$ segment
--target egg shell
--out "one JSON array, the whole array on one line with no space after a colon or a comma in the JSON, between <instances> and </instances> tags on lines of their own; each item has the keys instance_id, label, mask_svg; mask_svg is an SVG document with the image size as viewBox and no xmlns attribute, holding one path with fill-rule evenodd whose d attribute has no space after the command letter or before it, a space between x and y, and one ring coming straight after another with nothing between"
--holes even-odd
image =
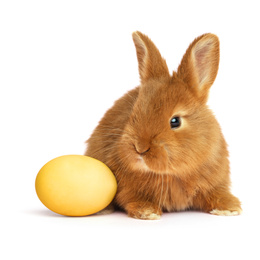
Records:
<instances>
[{"instance_id":1,"label":"egg shell","mask_svg":"<svg viewBox=\"0 0 260 260\"><path fill-rule=\"evenodd\" d=\"M93 158L81 155L66 155L64 156L58 157L50 161L43 166L37 175L35 183L36 193L43 204L52 211L62 215L71 216L84 216L96 213L110 204L116 194L117 184L115 177L109 168L103 163Z\"/></svg>"}]
</instances>

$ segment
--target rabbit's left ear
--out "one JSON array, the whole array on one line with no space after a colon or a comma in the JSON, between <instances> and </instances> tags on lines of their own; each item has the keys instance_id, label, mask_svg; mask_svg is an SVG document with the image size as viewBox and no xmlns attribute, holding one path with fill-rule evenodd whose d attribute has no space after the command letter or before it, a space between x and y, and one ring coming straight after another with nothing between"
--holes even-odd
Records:
<instances>
[{"instance_id":1,"label":"rabbit's left ear","mask_svg":"<svg viewBox=\"0 0 260 260\"><path fill-rule=\"evenodd\" d=\"M194 40L187 50L178 69L177 73L180 78L189 85L190 89L192 87L199 97L207 99L208 94L209 90L215 79L217 75L219 63L219 41L217 36L213 34L204 34Z\"/></svg>"},{"instance_id":2,"label":"rabbit's left ear","mask_svg":"<svg viewBox=\"0 0 260 260\"><path fill-rule=\"evenodd\" d=\"M133 39L136 49L137 56L139 68L139 72L141 81L141 83L145 83L146 82L150 79L157 79L165 77L170 77L168 69L166 62L162 57L159 51L152 41L145 35L140 32L137 31L132 34Z\"/></svg>"}]
</instances>

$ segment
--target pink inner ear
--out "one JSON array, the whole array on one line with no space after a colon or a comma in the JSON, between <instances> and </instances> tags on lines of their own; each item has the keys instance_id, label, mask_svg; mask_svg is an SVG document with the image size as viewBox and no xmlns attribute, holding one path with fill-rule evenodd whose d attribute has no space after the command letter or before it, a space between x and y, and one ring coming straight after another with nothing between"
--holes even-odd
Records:
<instances>
[{"instance_id":1,"label":"pink inner ear","mask_svg":"<svg viewBox=\"0 0 260 260\"><path fill-rule=\"evenodd\" d=\"M195 57L197 65L198 66L203 66L203 62L205 58L207 51L208 53L209 46L206 45L206 46L198 50L196 50Z\"/></svg>"},{"instance_id":2,"label":"pink inner ear","mask_svg":"<svg viewBox=\"0 0 260 260\"><path fill-rule=\"evenodd\" d=\"M201 49L199 45L197 49L195 49L195 51L194 55L195 57L195 66L197 70L199 78L199 82L201 83L207 78L210 68L211 64L210 63L210 42L204 46L203 45Z\"/></svg>"},{"instance_id":3,"label":"pink inner ear","mask_svg":"<svg viewBox=\"0 0 260 260\"><path fill-rule=\"evenodd\" d=\"M145 63L145 59L147 54L146 48L142 41L138 38L135 38L136 49L138 62L139 64L139 69L144 70Z\"/></svg>"}]
</instances>

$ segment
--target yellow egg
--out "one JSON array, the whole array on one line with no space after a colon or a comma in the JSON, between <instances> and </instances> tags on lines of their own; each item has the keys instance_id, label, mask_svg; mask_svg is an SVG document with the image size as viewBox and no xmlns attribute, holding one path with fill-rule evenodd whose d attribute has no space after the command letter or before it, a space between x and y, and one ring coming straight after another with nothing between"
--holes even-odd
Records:
<instances>
[{"instance_id":1,"label":"yellow egg","mask_svg":"<svg viewBox=\"0 0 260 260\"><path fill-rule=\"evenodd\" d=\"M35 183L36 192L39 198L44 205L51 210L62 215L71 216L84 216L96 213L106 207L113 199L116 193L117 187L117 183L114 175L106 165L99 161L93 158L81 155L65 155L52 160L43 166L37 175Z\"/></svg>"}]
</instances>

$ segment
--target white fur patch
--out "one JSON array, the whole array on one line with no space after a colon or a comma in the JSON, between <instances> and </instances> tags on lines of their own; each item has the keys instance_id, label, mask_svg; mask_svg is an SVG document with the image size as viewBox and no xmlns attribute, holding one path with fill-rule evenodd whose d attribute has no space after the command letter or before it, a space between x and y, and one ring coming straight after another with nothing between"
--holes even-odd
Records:
<instances>
[{"instance_id":1,"label":"white fur patch","mask_svg":"<svg viewBox=\"0 0 260 260\"><path fill-rule=\"evenodd\" d=\"M221 216L234 216L239 215L241 214L241 210L229 211L231 210L221 210L215 209L211 211L210 210L210 214Z\"/></svg>"},{"instance_id":2,"label":"white fur patch","mask_svg":"<svg viewBox=\"0 0 260 260\"><path fill-rule=\"evenodd\" d=\"M143 212L142 211L141 219L153 220L157 220L160 219L161 216L155 213L154 214L151 210L147 210Z\"/></svg>"}]
</instances>

